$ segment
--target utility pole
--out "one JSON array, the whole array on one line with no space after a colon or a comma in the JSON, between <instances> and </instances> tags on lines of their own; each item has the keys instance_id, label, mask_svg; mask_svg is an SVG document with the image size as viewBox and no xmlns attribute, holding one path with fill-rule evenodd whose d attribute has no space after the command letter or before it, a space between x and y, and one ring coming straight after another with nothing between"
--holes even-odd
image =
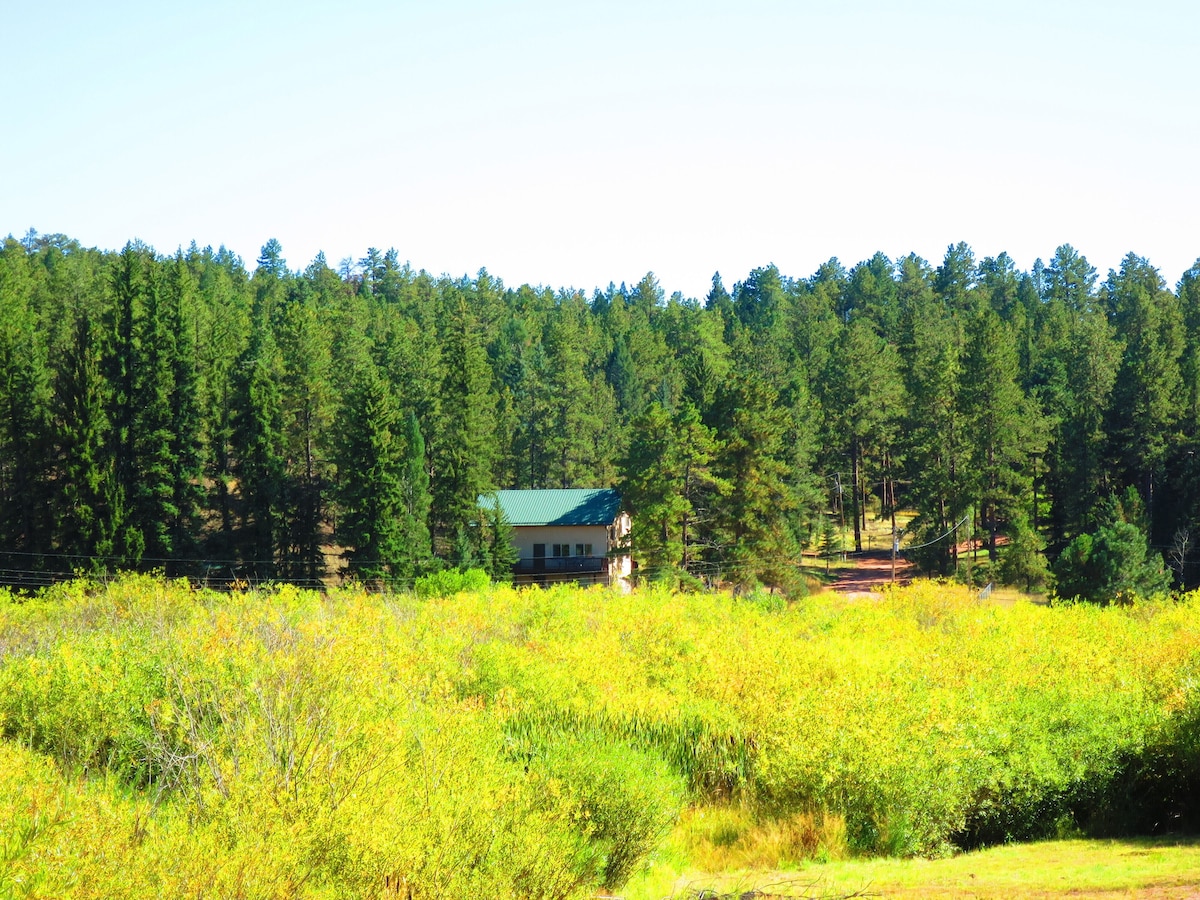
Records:
<instances>
[{"instance_id":1,"label":"utility pole","mask_svg":"<svg viewBox=\"0 0 1200 900\"><path fill-rule=\"evenodd\" d=\"M842 561L846 560L845 549L845 532L844 509L844 493L840 478L840 473L836 473L835 478L835 483L837 488L840 525L840 538L841 552L840 556Z\"/></svg>"},{"instance_id":2,"label":"utility pole","mask_svg":"<svg viewBox=\"0 0 1200 900\"><path fill-rule=\"evenodd\" d=\"M892 500L889 507L891 521L892 539L891 564L891 581L895 584L896 578L896 566L898 550L898 534L896 521L895 484L893 479L891 486L891 494ZM885 493L888 490L885 484Z\"/></svg>"},{"instance_id":3,"label":"utility pole","mask_svg":"<svg viewBox=\"0 0 1200 900\"><path fill-rule=\"evenodd\" d=\"M897 535L894 514L893 510L892 531L891 571L891 582L895 584L896 578L896 567L898 544L898 539Z\"/></svg>"}]
</instances>

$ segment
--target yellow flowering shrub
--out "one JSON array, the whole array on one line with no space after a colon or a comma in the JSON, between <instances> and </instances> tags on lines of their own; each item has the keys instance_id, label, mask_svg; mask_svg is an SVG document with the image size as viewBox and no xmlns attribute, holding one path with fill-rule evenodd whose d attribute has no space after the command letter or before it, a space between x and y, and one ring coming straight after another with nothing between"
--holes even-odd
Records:
<instances>
[{"instance_id":1,"label":"yellow flowering shrub","mask_svg":"<svg viewBox=\"0 0 1200 900\"><path fill-rule=\"evenodd\" d=\"M1195 784L1200 765L1200 603L1196 598L1126 607L994 605L952 585L920 584L863 604L816 598L784 608L711 595L560 586L545 590L502 587L423 598L348 588L322 594L290 587L221 594L133 575L105 587L79 582L58 586L33 599L0 596L0 897L585 897L619 885L649 856L685 805L737 807L773 845L829 853L825 830L862 852L939 853L951 846L1084 829L1150 828L1160 813L1179 816L1164 785Z\"/></svg>"}]
</instances>

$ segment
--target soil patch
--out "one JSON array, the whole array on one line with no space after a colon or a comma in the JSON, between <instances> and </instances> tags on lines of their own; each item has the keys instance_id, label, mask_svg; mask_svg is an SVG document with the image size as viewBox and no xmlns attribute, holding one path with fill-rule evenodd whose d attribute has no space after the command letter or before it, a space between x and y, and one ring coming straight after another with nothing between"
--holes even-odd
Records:
<instances>
[{"instance_id":1,"label":"soil patch","mask_svg":"<svg viewBox=\"0 0 1200 900\"><path fill-rule=\"evenodd\" d=\"M852 597L867 597L876 596L882 587L892 583L892 560L890 551L865 551L849 555L849 560L855 564L853 568L840 570L835 581L830 586L831 590ZM908 584L913 576L913 564L902 557L897 557L895 565L895 584Z\"/></svg>"}]
</instances>

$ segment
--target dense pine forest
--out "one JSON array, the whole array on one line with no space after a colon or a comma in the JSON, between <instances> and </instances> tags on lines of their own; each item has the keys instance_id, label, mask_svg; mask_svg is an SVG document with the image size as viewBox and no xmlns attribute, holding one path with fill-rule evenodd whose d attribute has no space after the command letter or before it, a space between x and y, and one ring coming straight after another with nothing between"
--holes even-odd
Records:
<instances>
[{"instance_id":1,"label":"dense pine forest","mask_svg":"<svg viewBox=\"0 0 1200 900\"><path fill-rule=\"evenodd\" d=\"M768 585L798 591L801 547L829 548L843 522L852 549L862 549L866 520L911 509L903 544L925 572L1035 586L1055 575L1059 594L1104 597L1195 581L1193 547L1200 496L1200 260L1171 291L1150 261L1130 253L1105 279L1069 244L1023 273L1006 254L978 260L966 244L950 246L940 264L879 254L848 268L834 258L806 278L760 267L728 287L717 274L706 298L667 297L654 276L593 291L507 286L482 269L474 278L435 277L374 249L333 269L321 255L301 271L290 269L277 242L267 242L253 271L229 251L195 247L166 256L134 241L117 254L85 248L66 236L30 234L0 250L0 574L7 583L35 585L68 572L143 569L210 580L282 580L309 584L344 572L401 585L447 564L504 570L503 526L477 509L477 497L498 488L619 486L634 517L633 550L641 573L684 584ZM972 536L982 549L958 550Z\"/></svg>"}]
</instances>

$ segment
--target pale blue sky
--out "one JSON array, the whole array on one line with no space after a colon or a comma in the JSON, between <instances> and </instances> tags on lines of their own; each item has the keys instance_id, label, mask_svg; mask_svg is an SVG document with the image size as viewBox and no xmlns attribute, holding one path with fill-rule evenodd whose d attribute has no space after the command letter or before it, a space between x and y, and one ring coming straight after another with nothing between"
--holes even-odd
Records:
<instances>
[{"instance_id":1,"label":"pale blue sky","mask_svg":"<svg viewBox=\"0 0 1200 900\"><path fill-rule=\"evenodd\" d=\"M6 3L0 9L0 69L7 89L0 107L0 233L63 232L90 246L117 248L136 236L166 253L190 242L227 246L252 265L266 239L278 237L291 268L302 268L322 249L330 262L394 246L414 267L461 276L484 267L505 281L591 288L656 272L665 291L703 297L715 269L730 284L770 261L792 276L807 276L832 255L850 265L880 250L895 258L913 250L937 264L949 243L966 240L980 258L1007 250L1022 269L1069 241L1104 273L1130 249L1151 259L1171 285L1200 254L1200 80L1196 62L1200 4L1160 2L795 2L447 2L435 4L368 2L70 2L45 5Z\"/></svg>"}]
</instances>

